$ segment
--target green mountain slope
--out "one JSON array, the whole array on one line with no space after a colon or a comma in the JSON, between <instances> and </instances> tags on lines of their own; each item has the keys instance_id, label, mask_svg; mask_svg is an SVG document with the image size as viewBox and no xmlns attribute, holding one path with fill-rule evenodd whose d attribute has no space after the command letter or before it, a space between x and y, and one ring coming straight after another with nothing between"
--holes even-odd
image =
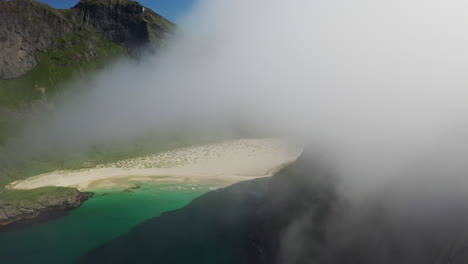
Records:
<instances>
[{"instance_id":1,"label":"green mountain slope","mask_svg":"<svg viewBox=\"0 0 468 264\"><path fill-rule=\"evenodd\" d=\"M126 0L83 0L71 9L59 10L33 0L0 0L0 69L0 106L10 106L19 107L26 106L35 100L59 91L65 82L105 66L109 61L121 56L138 56L144 48L155 49L174 28L174 24L147 8L134 1Z\"/></svg>"},{"instance_id":2,"label":"green mountain slope","mask_svg":"<svg viewBox=\"0 0 468 264\"><path fill-rule=\"evenodd\" d=\"M134 1L126 0L82 0L74 8L62 10L55 9L45 4L31 0L0 0L0 226L33 217L52 210L67 210L79 206L87 196L73 189L53 187L26 191L3 189L5 185L14 180L65 167L81 166L84 161L67 158L60 160L43 157L39 160L16 160L13 151L4 149L7 140L17 132L22 123L32 115L36 106L48 106L46 99L61 91L66 83L76 78L80 78L107 66L113 60L123 57L137 57L144 51L154 51L174 29L174 24L147 8ZM94 152L94 156L107 158L110 154L101 154ZM42 201L39 205L35 201Z\"/></svg>"}]
</instances>

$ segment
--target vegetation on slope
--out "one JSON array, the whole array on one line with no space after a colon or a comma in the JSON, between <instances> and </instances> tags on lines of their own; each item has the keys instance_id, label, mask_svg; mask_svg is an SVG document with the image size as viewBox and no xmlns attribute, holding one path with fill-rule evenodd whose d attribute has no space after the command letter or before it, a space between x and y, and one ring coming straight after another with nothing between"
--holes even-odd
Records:
<instances>
[{"instance_id":1,"label":"vegetation on slope","mask_svg":"<svg viewBox=\"0 0 468 264\"><path fill-rule=\"evenodd\" d=\"M136 2L128 0L82 0L72 9L59 10L33 0L13 0L11 1L0 1L0 14L7 23L0 25L0 48L5 56L0 59L0 107L7 107L24 108L33 102L46 96L51 96L61 89L65 83L86 73L104 67L110 60L123 56L135 56L141 53L141 48L159 47L165 37L173 31L175 25L151 10L142 6Z\"/></svg>"},{"instance_id":2,"label":"vegetation on slope","mask_svg":"<svg viewBox=\"0 0 468 264\"><path fill-rule=\"evenodd\" d=\"M44 156L25 159L18 159L12 151L2 150L6 141L16 133L36 105L48 106L47 99L61 92L66 83L100 69L119 57L132 55L132 49L138 49L147 44L158 47L166 36L173 30L174 25L163 17L133 1L127 0L83 0L73 9L59 10L33 0L16 0L6 1L0 0L0 15L5 23L0 24L0 54L6 55L0 58L0 210L17 211L37 205L37 201L67 200L78 195L74 189L50 187L33 190L8 190L3 187L12 181L56 170L75 169L93 167L99 164L145 154L156 149L162 149L160 140L146 139L140 143L127 146L97 147L86 153ZM118 29L111 33L106 24Z\"/></svg>"},{"instance_id":3,"label":"vegetation on slope","mask_svg":"<svg viewBox=\"0 0 468 264\"><path fill-rule=\"evenodd\" d=\"M119 145L107 146L97 146L83 153L70 153L62 155L41 155L26 159L15 159L14 153L10 153L8 157L4 156L0 157L0 210L4 209L8 207L10 211L13 208L22 208L27 205L28 201L36 201L44 199L48 197L57 197L56 200L62 200L77 196L76 190L67 188L57 187L51 187L32 190L12 190L5 187L9 184L14 181L23 179L40 174L58 170L72 170L89 168L93 168L100 164L113 162L130 158L134 158L191 145L191 141L186 141L175 138L162 138L158 136L149 136L132 143Z\"/></svg>"},{"instance_id":4,"label":"vegetation on slope","mask_svg":"<svg viewBox=\"0 0 468 264\"><path fill-rule=\"evenodd\" d=\"M87 193L82 193L75 189L55 187L46 187L27 191L9 190L0 190L0 232L3 226L9 225L21 221L28 220L42 216L46 220L51 216L47 213L58 211L64 212L63 211L75 208L81 205L81 203L88 199L93 194Z\"/></svg>"},{"instance_id":5,"label":"vegetation on slope","mask_svg":"<svg viewBox=\"0 0 468 264\"><path fill-rule=\"evenodd\" d=\"M18 109L25 108L35 101L40 99L45 96L51 96L57 93L68 82L87 72L91 72L103 67L112 60L124 55L125 52L123 47L115 43L107 41L97 33L84 31L76 33L69 33L66 38L59 38L53 40L55 46L65 47L61 49L58 48L51 51L38 53L38 59L39 63L35 69L17 79L9 80L0 80L0 105L11 107ZM93 47L87 46L86 43L90 38L95 38L98 45ZM91 59L88 54L92 54L96 57Z\"/></svg>"},{"instance_id":6,"label":"vegetation on slope","mask_svg":"<svg viewBox=\"0 0 468 264\"><path fill-rule=\"evenodd\" d=\"M0 192L1 196L1 200L3 204L8 204L10 208L25 207L30 207L34 206L39 203L55 199L59 199L67 197L74 194L77 191L73 191L73 189L61 187L45 187L43 188L39 188L26 191L18 190L1 189Z\"/></svg>"}]
</instances>

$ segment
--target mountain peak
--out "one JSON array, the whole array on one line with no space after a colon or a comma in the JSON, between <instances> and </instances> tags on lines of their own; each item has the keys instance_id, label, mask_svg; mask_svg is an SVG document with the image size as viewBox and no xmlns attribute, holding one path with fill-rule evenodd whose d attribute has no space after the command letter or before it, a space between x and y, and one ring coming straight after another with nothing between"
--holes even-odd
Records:
<instances>
[{"instance_id":1,"label":"mountain peak","mask_svg":"<svg viewBox=\"0 0 468 264\"><path fill-rule=\"evenodd\" d=\"M135 1L127 0L82 0L72 9L77 10L78 16L85 24L89 24L105 35L109 39L125 46L130 53L134 52L134 48L142 45L149 44L153 39L159 38L172 30L173 25L171 22ZM155 38L152 35L156 35Z\"/></svg>"},{"instance_id":2,"label":"mountain peak","mask_svg":"<svg viewBox=\"0 0 468 264\"><path fill-rule=\"evenodd\" d=\"M80 0L77 4L77 5L84 4L92 4L97 5L102 4L111 5L115 5L119 4L122 5L131 4L135 4L140 5L137 1L129 0Z\"/></svg>"}]
</instances>

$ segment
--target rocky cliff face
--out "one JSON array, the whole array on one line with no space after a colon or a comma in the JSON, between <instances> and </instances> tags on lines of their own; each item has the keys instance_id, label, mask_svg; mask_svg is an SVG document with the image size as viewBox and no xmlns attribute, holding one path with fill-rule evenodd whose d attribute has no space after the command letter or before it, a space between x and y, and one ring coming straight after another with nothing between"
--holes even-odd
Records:
<instances>
[{"instance_id":1,"label":"rocky cliff face","mask_svg":"<svg viewBox=\"0 0 468 264\"><path fill-rule=\"evenodd\" d=\"M150 36L153 30L159 31L161 33L169 33L172 26L169 22L150 10L135 2L122 0L109 0L101 1L83 0L77 4L74 8L80 21L95 28L98 31L103 33L107 39L125 46L130 53L135 53L135 50L142 45L149 45L151 42Z\"/></svg>"},{"instance_id":2,"label":"rocky cliff face","mask_svg":"<svg viewBox=\"0 0 468 264\"><path fill-rule=\"evenodd\" d=\"M96 58L100 48L105 48L103 42L108 41L124 46L129 53L134 54L141 46L156 42L172 30L173 24L150 10L133 1L127 0L82 0L74 8L66 10L59 10L33 0L14 0L8 1L0 0L0 66L0 79L13 79L21 76L35 68L39 62L38 53L61 50L68 51L73 51L72 47L81 41L80 45L85 46L74 58L80 59L85 56L88 62ZM54 58L58 61L62 58Z\"/></svg>"},{"instance_id":3,"label":"rocky cliff face","mask_svg":"<svg viewBox=\"0 0 468 264\"><path fill-rule=\"evenodd\" d=\"M5 79L10 79L18 77L33 69L37 65L38 61L36 57L36 52L48 50L52 48L53 39L62 38L69 32L76 30L76 26L60 12L51 8L44 4L29 0L21 0L7 1L1 0L0 5L0 44L0 78Z\"/></svg>"}]
</instances>

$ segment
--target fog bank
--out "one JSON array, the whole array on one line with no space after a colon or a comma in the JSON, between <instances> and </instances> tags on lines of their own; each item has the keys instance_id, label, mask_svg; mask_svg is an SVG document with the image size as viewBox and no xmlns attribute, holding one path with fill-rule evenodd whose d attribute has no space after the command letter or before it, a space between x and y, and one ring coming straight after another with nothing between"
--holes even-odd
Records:
<instances>
[{"instance_id":1,"label":"fog bank","mask_svg":"<svg viewBox=\"0 0 468 264\"><path fill-rule=\"evenodd\" d=\"M129 140L145 133L168 133L182 131L188 134L229 134L239 123L254 131L265 131L304 142L318 154L325 157L341 175L343 196L359 202L372 199L383 190L392 198L389 214L401 216L399 204L404 204L406 215L429 199L443 202L441 206L450 205L453 210L447 214L437 209L423 207L426 217L450 215L458 210L465 212L465 206L457 207L468 185L466 178L468 94L468 37L467 2L458 0L449 1L429 0L363 0L341 1L289 0L261 0L253 1L201 0L182 22L177 33L163 50L142 62L122 62L103 72L87 84L75 83L75 87L87 86L78 93L65 94L52 118L35 123L20 137L23 144L33 149L48 148L67 150Z\"/></svg>"},{"instance_id":2,"label":"fog bank","mask_svg":"<svg viewBox=\"0 0 468 264\"><path fill-rule=\"evenodd\" d=\"M468 111L466 86L468 82L466 71L468 64L468 53L464 52L468 39L463 33L468 23L465 18L467 4L462 1L452 1L444 5L440 1L400 0L390 2L365 0L341 1L236 1L202 0L182 22L177 33L164 50L142 62L122 62L99 74L89 82L71 84L79 93L74 92L64 95L51 119L41 120L42 126L34 123L24 136L38 144L64 148L122 141L150 131L229 131L237 122L291 136L316 145L317 149L323 149L347 166L368 170L399 169L412 159L431 153L442 145L457 145L465 130Z\"/></svg>"}]
</instances>

